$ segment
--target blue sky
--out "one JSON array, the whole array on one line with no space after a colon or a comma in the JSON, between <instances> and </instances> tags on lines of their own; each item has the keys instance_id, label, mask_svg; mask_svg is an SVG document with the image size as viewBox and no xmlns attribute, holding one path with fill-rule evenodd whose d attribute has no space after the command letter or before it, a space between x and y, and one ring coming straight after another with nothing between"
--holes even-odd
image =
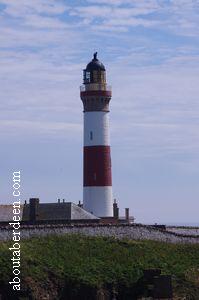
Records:
<instances>
[{"instance_id":1,"label":"blue sky","mask_svg":"<svg viewBox=\"0 0 199 300\"><path fill-rule=\"evenodd\" d=\"M108 82L112 85L113 93L111 104L111 136L114 196L118 199L122 214L125 207L129 207L138 222L198 222L199 200L199 39L199 0L187 0L108 0L67 1L55 0L0 0L0 132L1 142L0 153L1 157L0 180L0 203L12 203L12 171L20 169L22 173L22 201L31 197L38 197L44 202L56 201L58 197L75 202L82 199L82 165L83 123L82 104L79 97L79 87L82 82L82 70L91 58L94 51L98 51L99 57L106 66Z\"/></svg>"}]
</instances>

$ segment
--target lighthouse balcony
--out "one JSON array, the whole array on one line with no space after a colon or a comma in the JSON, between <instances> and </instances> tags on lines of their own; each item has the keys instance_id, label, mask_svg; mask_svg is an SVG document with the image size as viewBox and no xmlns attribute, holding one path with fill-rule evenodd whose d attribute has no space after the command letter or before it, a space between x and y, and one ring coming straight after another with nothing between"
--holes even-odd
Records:
<instances>
[{"instance_id":1,"label":"lighthouse balcony","mask_svg":"<svg viewBox=\"0 0 199 300\"><path fill-rule=\"evenodd\" d=\"M91 84L81 85L80 88L80 92L91 91L110 91L110 93L112 89L111 86L104 83L89 83Z\"/></svg>"}]
</instances>

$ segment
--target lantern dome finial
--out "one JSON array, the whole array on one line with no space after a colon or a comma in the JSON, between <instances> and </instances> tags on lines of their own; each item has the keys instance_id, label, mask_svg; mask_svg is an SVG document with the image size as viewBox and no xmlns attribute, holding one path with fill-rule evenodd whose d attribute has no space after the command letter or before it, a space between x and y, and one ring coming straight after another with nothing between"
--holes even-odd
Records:
<instances>
[{"instance_id":1,"label":"lantern dome finial","mask_svg":"<svg viewBox=\"0 0 199 300\"><path fill-rule=\"evenodd\" d=\"M93 59L96 60L97 60L97 53L96 51L93 55Z\"/></svg>"}]
</instances>

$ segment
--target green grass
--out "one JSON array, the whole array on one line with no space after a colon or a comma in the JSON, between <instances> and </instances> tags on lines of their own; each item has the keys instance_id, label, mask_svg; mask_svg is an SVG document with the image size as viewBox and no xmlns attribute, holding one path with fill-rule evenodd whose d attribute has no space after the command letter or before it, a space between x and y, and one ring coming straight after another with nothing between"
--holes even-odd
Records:
<instances>
[{"instance_id":1,"label":"green grass","mask_svg":"<svg viewBox=\"0 0 199 300\"><path fill-rule=\"evenodd\" d=\"M142 270L150 268L161 268L163 274L169 274L173 275L175 293L181 296L187 293L197 295L198 297L189 299L199 299L199 249L199 245L191 245L169 244L152 241L137 241L117 240L113 238L88 237L84 237L77 235L57 236L52 236L21 241L21 276L24 286L34 290L35 286L47 282L62 288L65 283L72 283L76 291L80 290L83 285L92 289L110 286L124 286L128 288L142 276ZM7 283L8 279L12 277L12 268L10 260L11 253L8 249L11 243L0 243L0 281Z\"/></svg>"}]
</instances>

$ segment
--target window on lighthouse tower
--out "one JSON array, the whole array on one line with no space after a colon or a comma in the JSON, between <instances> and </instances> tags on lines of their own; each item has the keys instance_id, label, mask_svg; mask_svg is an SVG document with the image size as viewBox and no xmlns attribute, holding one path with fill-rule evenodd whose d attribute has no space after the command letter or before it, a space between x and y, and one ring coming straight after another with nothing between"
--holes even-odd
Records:
<instances>
[{"instance_id":1,"label":"window on lighthouse tower","mask_svg":"<svg viewBox=\"0 0 199 300\"><path fill-rule=\"evenodd\" d=\"M94 132L90 131L90 140L93 140L93 133Z\"/></svg>"}]
</instances>

